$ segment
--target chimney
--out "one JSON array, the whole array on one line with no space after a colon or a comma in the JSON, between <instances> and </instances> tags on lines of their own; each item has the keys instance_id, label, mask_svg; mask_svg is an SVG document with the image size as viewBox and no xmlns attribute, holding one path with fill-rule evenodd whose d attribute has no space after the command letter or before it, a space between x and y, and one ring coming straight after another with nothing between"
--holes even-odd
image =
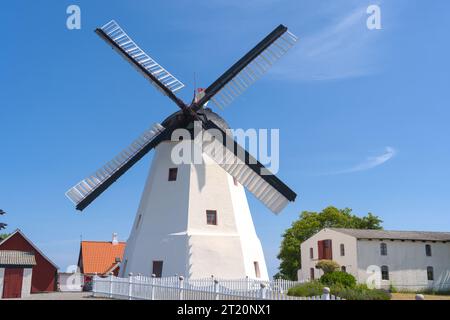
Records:
<instances>
[{"instance_id":1,"label":"chimney","mask_svg":"<svg viewBox=\"0 0 450 320\"><path fill-rule=\"evenodd\" d=\"M118 242L118 237L117 233L113 233L112 236L112 245L116 245L120 242Z\"/></svg>"}]
</instances>

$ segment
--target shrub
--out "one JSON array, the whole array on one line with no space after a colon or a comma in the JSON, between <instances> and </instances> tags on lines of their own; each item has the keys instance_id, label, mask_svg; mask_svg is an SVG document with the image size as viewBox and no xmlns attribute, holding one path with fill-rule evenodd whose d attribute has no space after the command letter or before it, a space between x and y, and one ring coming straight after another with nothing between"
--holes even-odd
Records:
<instances>
[{"instance_id":1,"label":"shrub","mask_svg":"<svg viewBox=\"0 0 450 320\"><path fill-rule=\"evenodd\" d=\"M365 285L357 285L352 288L345 288L337 286L332 287L331 293L337 296L347 300L390 300L391 296L389 292L379 289L370 289Z\"/></svg>"},{"instance_id":2,"label":"shrub","mask_svg":"<svg viewBox=\"0 0 450 320\"><path fill-rule=\"evenodd\" d=\"M341 267L340 266L337 262L330 260L321 260L316 264L316 268L319 269L321 269L324 273L325 274L336 271L337 270Z\"/></svg>"},{"instance_id":3,"label":"shrub","mask_svg":"<svg viewBox=\"0 0 450 320\"><path fill-rule=\"evenodd\" d=\"M357 285L352 288L345 288L339 285L330 286L331 294L344 299L349 300L390 300L391 297L389 293L383 290L375 289L370 289L365 285ZM317 281L313 281L311 282L302 284L293 288L289 289L288 295L301 297L318 296L322 295L323 291L324 285Z\"/></svg>"},{"instance_id":4,"label":"shrub","mask_svg":"<svg viewBox=\"0 0 450 320\"><path fill-rule=\"evenodd\" d=\"M346 288L352 288L356 286L356 280L354 276L348 273L340 271L335 271L333 272L327 273L323 275L320 279L320 282L325 285L330 286L336 286L334 285L340 286Z\"/></svg>"},{"instance_id":5,"label":"shrub","mask_svg":"<svg viewBox=\"0 0 450 320\"><path fill-rule=\"evenodd\" d=\"M318 281L312 281L310 282L304 283L295 287L289 289L288 291L288 295L294 296L305 297L322 295L324 286Z\"/></svg>"}]
</instances>

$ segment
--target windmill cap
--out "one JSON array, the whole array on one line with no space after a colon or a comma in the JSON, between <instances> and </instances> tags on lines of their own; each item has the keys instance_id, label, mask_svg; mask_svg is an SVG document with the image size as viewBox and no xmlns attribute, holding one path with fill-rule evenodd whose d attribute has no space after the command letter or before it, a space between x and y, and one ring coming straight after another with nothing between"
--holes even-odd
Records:
<instances>
[{"instance_id":1,"label":"windmill cap","mask_svg":"<svg viewBox=\"0 0 450 320\"><path fill-rule=\"evenodd\" d=\"M204 114L207 118L213 122L220 128L225 131L230 128L227 122L220 116L209 108L204 108L196 112L200 115ZM180 128L186 127L186 121L188 116L181 110L172 114L163 121L162 126L166 127L170 126L178 121ZM188 122L194 121L193 120Z\"/></svg>"}]
</instances>

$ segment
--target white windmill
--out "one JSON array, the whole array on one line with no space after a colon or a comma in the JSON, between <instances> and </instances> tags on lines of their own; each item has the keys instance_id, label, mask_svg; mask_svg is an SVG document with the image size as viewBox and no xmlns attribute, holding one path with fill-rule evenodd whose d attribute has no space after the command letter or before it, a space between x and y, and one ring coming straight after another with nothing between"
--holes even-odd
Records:
<instances>
[{"instance_id":1,"label":"white windmill","mask_svg":"<svg viewBox=\"0 0 450 320\"><path fill-rule=\"evenodd\" d=\"M241 278L245 277L269 279L261 244L256 234L244 189L244 186L272 211L277 214L291 201L295 200L296 194L237 143L233 139L231 144L226 142L228 126L224 120L205 106L209 101L221 108L228 104L267 71L269 67L292 47L298 39L281 24L188 105L174 94L184 85L140 48L114 20L101 27L95 32L146 77L157 89L176 103L181 110L171 115L160 124L145 132L126 149L102 168L70 189L66 194L75 204L78 210L84 209L122 175L151 150L156 150L136 217L127 244L121 268L122 276L132 272L146 275L171 276L176 274L192 278L200 278L212 275L223 278ZM182 146L191 147L198 151L203 161L175 164L171 156L173 149ZM205 130L213 129L220 134L222 139L213 139L194 142L194 124L199 124ZM182 127L193 134L182 140L173 138L172 133Z\"/></svg>"}]
</instances>

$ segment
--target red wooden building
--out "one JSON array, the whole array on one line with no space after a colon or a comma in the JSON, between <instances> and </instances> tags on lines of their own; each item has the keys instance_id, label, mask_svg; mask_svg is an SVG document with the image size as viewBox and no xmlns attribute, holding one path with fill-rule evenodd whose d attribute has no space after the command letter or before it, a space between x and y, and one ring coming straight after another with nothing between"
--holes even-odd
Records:
<instances>
[{"instance_id":1,"label":"red wooden building","mask_svg":"<svg viewBox=\"0 0 450 320\"><path fill-rule=\"evenodd\" d=\"M1 242L0 243L0 251L16 251L34 255L35 263L32 267L31 293L48 292L56 291L57 277L57 273L58 267L47 257L18 229L17 230Z\"/></svg>"}]
</instances>

